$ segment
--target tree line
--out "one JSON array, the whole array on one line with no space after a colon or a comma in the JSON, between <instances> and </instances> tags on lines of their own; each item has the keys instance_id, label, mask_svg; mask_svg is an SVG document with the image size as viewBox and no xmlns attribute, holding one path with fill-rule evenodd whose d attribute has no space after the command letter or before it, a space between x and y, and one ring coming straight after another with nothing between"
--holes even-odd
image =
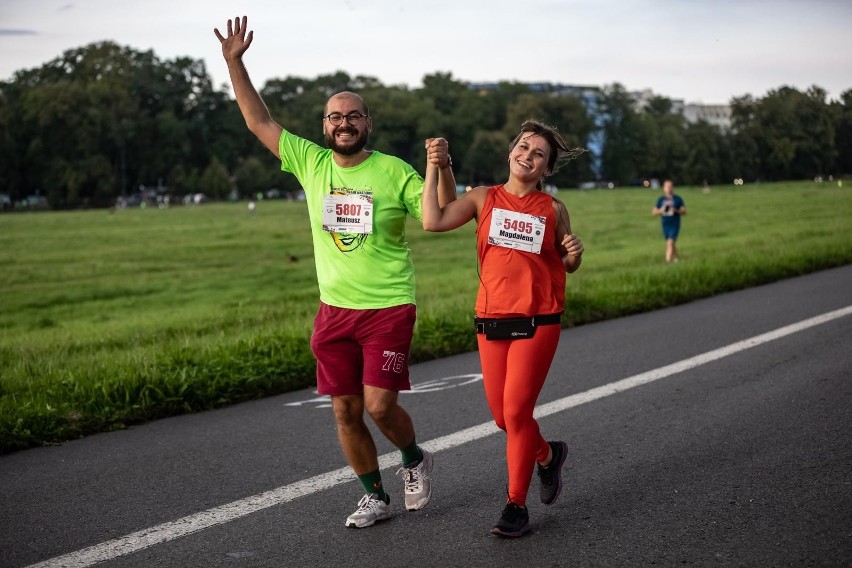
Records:
<instances>
[{"instance_id":1,"label":"tree line","mask_svg":"<svg viewBox=\"0 0 852 568\"><path fill-rule=\"evenodd\" d=\"M825 91L815 85L804 92L783 86L758 99L747 95L732 100L732 127L724 130L706 122L688 123L681 114L672 113L672 100L657 96L641 111L626 88L616 83L599 89L593 109L579 97L535 90L523 83L502 82L489 89L475 89L442 71L424 76L422 88L383 85L378 79L339 72L310 78L289 76L270 80L259 89L274 118L289 130L322 144L320 119L326 98L341 90L356 90L368 101L375 125L370 147L398 156L422 170L425 159L422 140L439 135L449 139L457 179L464 183L491 183L505 177L507 146L525 118L536 118L558 126L571 146L594 146L591 152L570 163L550 179L558 187L569 188L593 180L625 185L644 179L670 177L681 183L730 183L731 179L762 180L798 179L852 172L852 89L843 92L839 100L829 100ZM19 203L36 194L56 208L109 206L144 187L179 195L201 192L213 198L224 198L236 191L244 196L273 189L298 191L297 180L279 170L274 160L246 129L238 109L225 86L214 87L203 61L184 57L160 59L151 51L139 51L107 41L70 50L39 68L18 71L9 82L0 82L0 193Z\"/></svg>"}]
</instances>

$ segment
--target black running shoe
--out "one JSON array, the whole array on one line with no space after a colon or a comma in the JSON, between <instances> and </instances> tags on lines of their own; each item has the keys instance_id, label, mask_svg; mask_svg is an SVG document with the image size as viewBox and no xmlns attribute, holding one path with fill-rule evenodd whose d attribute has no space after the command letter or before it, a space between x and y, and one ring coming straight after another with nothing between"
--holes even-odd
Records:
<instances>
[{"instance_id":1,"label":"black running shoe","mask_svg":"<svg viewBox=\"0 0 852 568\"><path fill-rule=\"evenodd\" d=\"M491 529L491 534L509 538L516 538L521 536L530 531L529 518L527 507L522 507L510 502L504 508L500 519L496 525Z\"/></svg>"},{"instance_id":2,"label":"black running shoe","mask_svg":"<svg viewBox=\"0 0 852 568\"><path fill-rule=\"evenodd\" d=\"M537 473L540 479L540 496L541 502L547 505L553 504L558 498L562 491L562 474L561 470L567 457L567 446L563 441L548 442L548 443L552 449L552 458L551 463L546 467L537 464Z\"/></svg>"}]
</instances>

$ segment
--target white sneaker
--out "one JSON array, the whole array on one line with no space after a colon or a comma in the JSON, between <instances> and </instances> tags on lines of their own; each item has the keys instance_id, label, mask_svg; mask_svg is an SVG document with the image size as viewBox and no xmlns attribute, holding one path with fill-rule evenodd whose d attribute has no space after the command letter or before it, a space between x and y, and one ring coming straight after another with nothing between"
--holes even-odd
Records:
<instances>
[{"instance_id":1,"label":"white sneaker","mask_svg":"<svg viewBox=\"0 0 852 568\"><path fill-rule=\"evenodd\" d=\"M388 519L393 515L389 504L380 499L376 494L370 493L363 496L358 503L358 509L346 519L346 527L362 528L371 526L378 521Z\"/></svg>"},{"instance_id":2,"label":"white sneaker","mask_svg":"<svg viewBox=\"0 0 852 568\"><path fill-rule=\"evenodd\" d=\"M431 496L431 482L430 478L433 467L433 459L431 454L424 449L420 448L423 456L421 461L417 466L409 468L401 467L396 474L402 474L404 481L405 503L407 511L412 511L421 509L427 505Z\"/></svg>"}]
</instances>

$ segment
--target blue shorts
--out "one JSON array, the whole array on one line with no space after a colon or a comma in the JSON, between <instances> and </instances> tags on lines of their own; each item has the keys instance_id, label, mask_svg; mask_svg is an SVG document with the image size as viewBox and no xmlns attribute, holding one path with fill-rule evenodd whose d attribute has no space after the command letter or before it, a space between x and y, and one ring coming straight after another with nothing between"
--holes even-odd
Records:
<instances>
[{"instance_id":1,"label":"blue shorts","mask_svg":"<svg viewBox=\"0 0 852 568\"><path fill-rule=\"evenodd\" d=\"M679 224L665 224L665 222L662 226L663 235L666 240L673 240L677 239L680 227Z\"/></svg>"}]
</instances>

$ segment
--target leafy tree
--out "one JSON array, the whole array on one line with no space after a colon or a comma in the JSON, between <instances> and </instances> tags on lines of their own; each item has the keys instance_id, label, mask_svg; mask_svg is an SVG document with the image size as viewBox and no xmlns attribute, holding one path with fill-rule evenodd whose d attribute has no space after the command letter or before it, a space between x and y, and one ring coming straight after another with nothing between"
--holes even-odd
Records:
<instances>
[{"instance_id":1,"label":"leafy tree","mask_svg":"<svg viewBox=\"0 0 852 568\"><path fill-rule=\"evenodd\" d=\"M292 77L288 77L283 80L274 79L267 82L260 91L261 95L268 106L273 118L289 131L318 143L322 143L322 134L321 119L327 98L315 86L314 81ZM261 147L258 141L256 146Z\"/></svg>"},{"instance_id":2,"label":"leafy tree","mask_svg":"<svg viewBox=\"0 0 852 568\"><path fill-rule=\"evenodd\" d=\"M700 121L696 123L687 125L683 136L686 153L681 174L676 178L683 183L699 184L705 181L709 183L718 183L724 180L722 166L725 162L725 142L724 135L719 128L704 121Z\"/></svg>"},{"instance_id":3,"label":"leafy tree","mask_svg":"<svg viewBox=\"0 0 852 568\"><path fill-rule=\"evenodd\" d=\"M232 189L232 185L225 167L220 161L214 158L205 169L200 179L200 185L203 192L215 198L222 199L227 197Z\"/></svg>"},{"instance_id":4,"label":"leafy tree","mask_svg":"<svg viewBox=\"0 0 852 568\"><path fill-rule=\"evenodd\" d=\"M791 87L782 87L771 92L754 104L754 135L760 155L763 159L762 172L768 179L806 178L825 173L833 167L836 156L834 126L830 109L825 100L826 94L824 90L814 87L803 93Z\"/></svg>"},{"instance_id":5,"label":"leafy tree","mask_svg":"<svg viewBox=\"0 0 852 568\"><path fill-rule=\"evenodd\" d=\"M17 149L13 158L2 156L1 170L13 165L19 176L13 185L16 198L23 198L25 193L40 192L49 198L53 206L68 207L111 204L117 195L127 194L140 185L157 186L169 183L169 175L181 164L185 171L205 168L212 155L233 156L252 139L242 126L237 135L234 121L220 120L235 113L234 106L223 93L214 93L203 62L183 58L162 62L151 51L139 52L107 41L68 51L40 68L17 73L13 81L0 86L7 106L16 110L9 122L11 135L4 143Z\"/></svg>"},{"instance_id":6,"label":"leafy tree","mask_svg":"<svg viewBox=\"0 0 852 568\"><path fill-rule=\"evenodd\" d=\"M834 110L836 129L836 133L835 144L837 152L837 169L838 173L847 175L852 174L852 88L842 93L838 102L834 103Z\"/></svg>"},{"instance_id":7,"label":"leafy tree","mask_svg":"<svg viewBox=\"0 0 852 568\"><path fill-rule=\"evenodd\" d=\"M200 178L200 173L198 169L185 167L183 164L177 164L169 171L170 189L177 194L185 194L198 192L201 185Z\"/></svg>"},{"instance_id":8,"label":"leafy tree","mask_svg":"<svg viewBox=\"0 0 852 568\"><path fill-rule=\"evenodd\" d=\"M683 115L672 112L673 105L671 100L664 97L657 96L652 98L647 107L638 117L637 132L638 148L633 148L634 163L641 178L651 177L659 179L670 178L679 180L683 178L685 161L688 151L684 138L686 123Z\"/></svg>"},{"instance_id":9,"label":"leafy tree","mask_svg":"<svg viewBox=\"0 0 852 568\"><path fill-rule=\"evenodd\" d=\"M638 114L634 109L634 100L621 84L616 83L604 88L601 103L602 128L604 135L604 144L602 152L602 175L604 179L624 184L641 177L636 162L637 157L642 155L642 138L640 134L641 125Z\"/></svg>"},{"instance_id":10,"label":"leafy tree","mask_svg":"<svg viewBox=\"0 0 852 568\"><path fill-rule=\"evenodd\" d=\"M834 170L838 153L836 147L836 121L833 110L827 102L827 92L820 87L812 86L804 93L799 95L800 104L796 107L800 129L797 144L797 152L796 161L793 167L793 177L798 179L818 175L825 175Z\"/></svg>"},{"instance_id":11,"label":"leafy tree","mask_svg":"<svg viewBox=\"0 0 852 568\"><path fill-rule=\"evenodd\" d=\"M510 140L504 131L492 131L478 130L473 142L466 152L464 161L465 167L463 174L466 179L470 181L471 185L491 184L505 179L508 174L508 147Z\"/></svg>"},{"instance_id":12,"label":"leafy tree","mask_svg":"<svg viewBox=\"0 0 852 568\"><path fill-rule=\"evenodd\" d=\"M451 73L437 73L424 76L422 81L423 86L419 93L423 97L430 100L433 108L440 115L446 117L450 117L454 115L461 101L468 95L470 91L466 84L462 82L454 80Z\"/></svg>"},{"instance_id":13,"label":"leafy tree","mask_svg":"<svg viewBox=\"0 0 852 568\"><path fill-rule=\"evenodd\" d=\"M424 141L430 134L424 133L421 125L424 120L424 115L434 115L433 109L421 98L414 95L405 87L384 87L380 89L371 89L364 91L369 103L374 126L371 136L371 147L379 151L396 156L410 163L423 173L425 165L425 152Z\"/></svg>"},{"instance_id":14,"label":"leafy tree","mask_svg":"<svg viewBox=\"0 0 852 568\"><path fill-rule=\"evenodd\" d=\"M497 120L485 119L494 108L491 92L480 93L469 88L467 84L452 78L451 73L437 73L423 77L423 87L412 95L419 97L432 111L421 116L420 133L428 137L440 136L446 138L450 144L450 152L457 172L464 172L466 168L466 150L470 148L478 131L501 128L503 116L497 116Z\"/></svg>"},{"instance_id":15,"label":"leafy tree","mask_svg":"<svg viewBox=\"0 0 852 568\"><path fill-rule=\"evenodd\" d=\"M733 99L731 103L732 113L732 127L729 144L731 149L733 178L741 178L750 180L761 179L763 169L763 161L761 155L761 149L758 144L758 129L756 117L756 102L749 94L745 96Z\"/></svg>"},{"instance_id":16,"label":"leafy tree","mask_svg":"<svg viewBox=\"0 0 852 568\"><path fill-rule=\"evenodd\" d=\"M278 168L272 167L269 162L274 158L270 155L270 160L262 159L255 156L251 156L243 160L235 169L234 180L235 187L241 196L249 196L275 188L293 192L296 189L282 183L285 176Z\"/></svg>"}]
</instances>

